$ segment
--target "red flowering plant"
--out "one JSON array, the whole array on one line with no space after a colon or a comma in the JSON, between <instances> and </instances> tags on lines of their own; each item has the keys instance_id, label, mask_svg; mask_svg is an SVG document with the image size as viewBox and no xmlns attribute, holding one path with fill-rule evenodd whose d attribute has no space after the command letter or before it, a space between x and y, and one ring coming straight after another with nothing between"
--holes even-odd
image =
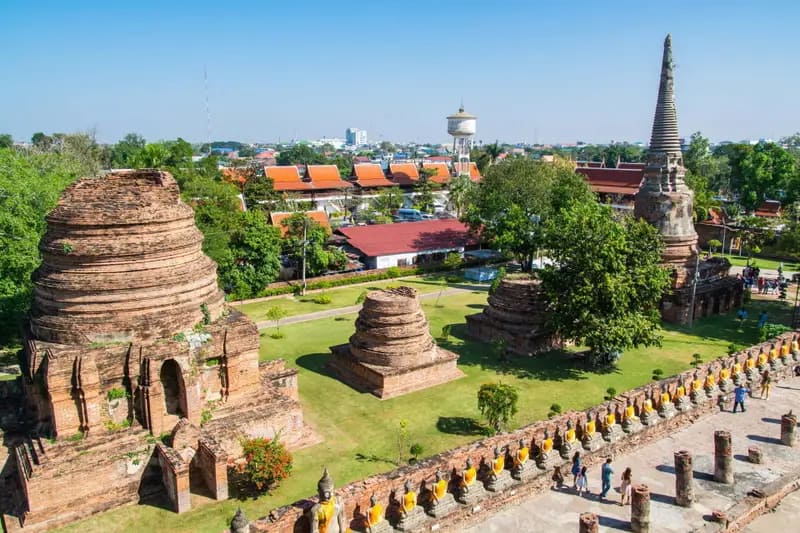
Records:
<instances>
[{"instance_id":1,"label":"red flowering plant","mask_svg":"<svg viewBox=\"0 0 800 533\"><path fill-rule=\"evenodd\" d=\"M293 458L290 453L277 438L273 439L258 437L260 438L245 439L241 440L244 462L239 464L237 470L241 473L260 491L264 491L277 487L281 481L287 478L291 474Z\"/></svg>"}]
</instances>

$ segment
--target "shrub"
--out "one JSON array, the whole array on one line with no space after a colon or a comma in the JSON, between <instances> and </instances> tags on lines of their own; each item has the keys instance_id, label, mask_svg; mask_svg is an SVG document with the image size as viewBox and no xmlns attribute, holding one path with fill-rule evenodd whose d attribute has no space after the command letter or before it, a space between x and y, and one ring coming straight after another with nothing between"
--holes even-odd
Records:
<instances>
[{"instance_id":1,"label":"shrub","mask_svg":"<svg viewBox=\"0 0 800 533\"><path fill-rule=\"evenodd\" d=\"M420 455L424 454L424 449L422 445L419 443L415 443L410 446L409 452L413 459L414 460L416 461Z\"/></svg>"},{"instance_id":2,"label":"shrub","mask_svg":"<svg viewBox=\"0 0 800 533\"><path fill-rule=\"evenodd\" d=\"M291 473L293 459L291 455L277 438L273 439L265 438L254 438L241 441L245 462L239 467L239 471L245 475L248 481L254 485L259 491L265 491L278 486L282 480L286 479Z\"/></svg>"},{"instance_id":3,"label":"shrub","mask_svg":"<svg viewBox=\"0 0 800 533\"><path fill-rule=\"evenodd\" d=\"M331 296L326 293L321 293L313 298L313 302L317 304L324 305L329 304L333 301L332 300Z\"/></svg>"},{"instance_id":4,"label":"shrub","mask_svg":"<svg viewBox=\"0 0 800 533\"><path fill-rule=\"evenodd\" d=\"M730 343L728 346L727 351L728 355L732 355L740 351L744 348L741 344L734 343Z\"/></svg>"},{"instance_id":5,"label":"shrub","mask_svg":"<svg viewBox=\"0 0 800 533\"><path fill-rule=\"evenodd\" d=\"M722 246L722 242L716 239L712 239L708 241L708 245L712 253L721 248Z\"/></svg>"},{"instance_id":6,"label":"shrub","mask_svg":"<svg viewBox=\"0 0 800 533\"><path fill-rule=\"evenodd\" d=\"M65 242L62 243L62 254L67 255L73 252L74 248L71 243L65 241Z\"/></svg>"},{"instance_id":7,"label":"shrub","mask_svg":"<svg viewBox=\"0 0 800 533\"><path fill-rule=\"evenodd\" d=\"M279 330L277 330L269 334L270 338L277 340L282 339L285 337L285 333Z\"/></svg>"},{"instance_id":8,"label":"shrub","mask_svg":"<svg viewBox=\"0 0 800 533\"><path fill-rule=\"evenodd\" d=\"M203 317L203 325L207 325L211 323L211 315L208 306L204 303L200 305L200 309Z\"/></svg>"},{"instance_id":9,"label":"shrub","mask_svg":"<svg viewBox=\"0 0 800 533\"><path fill-rule=\"evenodd\" d=\"M555 403L550 406L550 410L555 413L559 415L562 411L562 407L560 405L560 404Z\"/></svg>"},{"instance_id":10,"label":"shrub","mask_svg":"<svg viewBox=\"0 0 800 533\"><path fill-rule=\"evenodd\" d=\"M692 355L692 359L691 364L696 367L703 363L703 359L699 353L695 353Z\"/></svg>"},{"instance_id":11,"label":"shrub","mask_svg":"<svg viewBox=\"0 0 800 533\"><path fill-rule=\"evenodd\" d=\"M266 317L267 319L275 322L277 331L281 330L280 329L280 320L284 318L288 315L288 311L282 307L276 306L272 306L267 310Z\"/></svg>"},{"instance_id":12,"label":"shrub","mask_svg":"<svg viewBox=\"0 0 800 533\"><path fill-rule=\"evenodd\" d=\"M606 389L606 394L605 399L609 401L616 397L617 393L616 389L614 387L610 387Z\"/></svg>"},{"instance_id":13,"label":"shrub","mask_svg":"<svg viewBox=\"0 0 800 533\"><path fill-rule=\"evenodd\" d=\"M200 423L201 427L203 426L210 421L213 417L213 413L211 409L203 409L201 412L201 416Z\"/></svg>"},{"instance_id":14,"label":"shrub","mask_svg":"<svg viewBox=\"0 0 800 533\"><path fill-rule=\"evenodd\" d=\"M500 267L498 270L497 275L492 281L489 288L489 295L493 294L507 274L505 267Z\"/></svg>"},{"instance_id":15,"label":"shrub","mask_svg":"<svg viewBox=\"0 0 800 533\"><path fill-rule=\"evenodd\" d=\"M126 398L128 396L127 391L123 388L111 388L107 393L107 400L110 401Z\"/></svg>"},{"instance_id":16,"label":"shrub","mask_svg":"<svg viewBox=\"0 0 800 533\"><path fill-rule=\"evenodd\" d=\"M788 331L791 331L791 328L781 324L774 324L766 323L759 331L759 336L760 342L764 342L768 340L778 336Z\"/></svg>"},{"instance_id":17,"label":"shrub","mask_svg":"<svg viewBox=\"0 0 800 533\"><path fill-rule=\"evenodd\" d=\"M355 303L356 305L361 304L365 301L368 292L367 290L363 290L358 296L356 299Z\"/></svg>"},{"instance_id":18,"label":"shrub","mask_svg":"<svg viewBox=\"0 0 800 533\"><path fill-rule=\"evenodd\" d=\"M484 383L480 388L477 394L478 404L478 408L482 415L486 418L489 425L489 429L494 433L501 431L510 421L517 412L518 390L513 386L501 383Z\"/></svg>"},{"instance_id":19,"label":"shrub","mask_svg":"<svg viewBox=\"0 0 800 533\"><path fill-rule=\"evenodd\" d=\"M658 368L652 371L652 379L657 381L658 380L662 379L664 372L662 369Z\"/></svg>"},{"instance_id":20,"label":"shrub","mask_svg":"<svg viewBox=\"0 0 800 533\"><path fill-rule=\"evenodd\" d=\"M111 420L104 421L104 427L109 431L114 432L129 428L131 425L131 420L126 418L120 422L116 423Z\"/></svg>"},{"instance_id":21,"label":"shrub","mask_svg":"<svg viewBox=\"0 0 800 533\"><path fill-rule=\"evenodd\" d=\"M440 341L444 342L448 342L450 337L452 324L448 324L442 327Z\"/></svg>"},{"instance_id":22,"label":"shrub","mask_svg":"<svg viewBox=\"0 0 800 533\"><path fill-rule=\"evenodd\" d=\"M390 278L396 278L401 276L402 275L402 271L397 267L391 267L386 270L386 275Z\"/></svg>"}]
</instances>

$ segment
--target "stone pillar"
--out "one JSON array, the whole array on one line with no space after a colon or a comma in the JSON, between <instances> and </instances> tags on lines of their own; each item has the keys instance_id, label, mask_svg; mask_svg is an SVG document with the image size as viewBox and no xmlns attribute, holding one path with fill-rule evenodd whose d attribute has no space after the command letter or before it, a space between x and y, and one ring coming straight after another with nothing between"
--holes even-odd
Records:
<instances>
[{"instance_id":1,"label":"stone pillar","mask_svg":"<svg viewBox=\"0 0 800 533\"><path fill-rule=\"evenodd\" d=\"M631 519L630 523L633 533L649 533L650 529L650 494L649 487L644 484L636 485L632 490Z\"/></svg>"},{"instance_id":2,"label":"stone pillar","mask_svg":"<svg viewBox=\"0 0 800 533\"><path fill-rule=\"evenodd\" d=\"M579 533L598 533L599 529L599 520L597 514L586 512L588 513L581 513L579 519Z\"/></svg>"},{"instance_id":3,"label":"stone pillar","mask_svg":"<svg viewBox=\"0 0 800 533\"><path fill-rule=\"evenodd\" d=\"M676 495L675 497L676 505L684 507L690 507L694 499L693 480L693 462L691 453L687 450L682 450L674 453Z\"/></svg>"},{"instance_id":4,"label":"stone pillar","mask_svg":"<svg viewBox=\"0 0 800 533\"><path fill-rule=\"evenodd\" d=\"M732 463L732 454L731 435L729 431L719 430L714 433L715 451L715 466L714 479L718 482L728 484L732 484L734 481Z\"/></svg>"},{"instance_id":5,"label":"stone pillar","mask_svg":"<svg viewBox=\"0 0 800 533\"><path fill-rule=\"evenodd\" d=\"M789 413L782 416L781 421L781 444L788 446L793 447L797 440L796 430L797 426L797 416L790 411Z\"/></svg>"}]
</instances>

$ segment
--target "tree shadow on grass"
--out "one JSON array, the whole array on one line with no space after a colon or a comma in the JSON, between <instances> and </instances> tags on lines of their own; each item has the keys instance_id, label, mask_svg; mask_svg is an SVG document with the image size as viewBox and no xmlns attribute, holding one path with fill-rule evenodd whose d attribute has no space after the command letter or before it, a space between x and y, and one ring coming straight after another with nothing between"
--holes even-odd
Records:
<instances>
[{"instance_id":1,"label":"tree shadow on grass","mask_svg":"<svg viewBox=\"0 0 800 533\"><path fill-rule=\"evenodd\" d=\"M465 307L480 310L482 310L486 308L488 306L485 304L469 304Z\"/></svg>"},{"instance_id":2,"label":"tree shadow on grass","mask_svg":"<svg viewBox=\"0 0 800 533\"><path fill-rule=\"evenodd\" d=\"M355 459L360 462L385 463L392 465L396 467L398 465L397 461L388 458L370 454L365 454L358 452L355 455Z\"/></svg>"},{"instance_id":3,"label":"tree shadow on grass","mask_svg":"<svg viewBox=\"0 0 800 533\"><path fill-rule=\"evenodd\" d=\"M486 371L490 371L502 375L512 376L523 379L534 379L548 381L584 380L588 378L584 375L586 369L581 359L574 354L561 350L557 350L533 356L524 356L508 355L501 359L497 355L495 347L488 343L477 341L468 337L465 323L454 323L449 325L450 329L450 336L461 342L440 342L440 346L456 353L460 356L458 361L459 365L477 366Z\"/></svg>"},{"instance_id":4,"label":"tree shadow on grass","mask_svg":"<svg viewBox=\"0 0 800 533\"><path fill-rule=\"evenodd\" d=\"M296 364L304 369L309 370L318 374L333 377L334 375L325 365L331 360L331 353L313 353L300 356L296 360Z\"/></svg>"},{"instance_id":5,"label":"tree shadow on grass","mask_svg":"<svg viewBox=\"0 0 800 533\"><path fill-rule=\"evenodd\" d=\"M436 424L437 430L443 433L465 436L472 436L485 435L486 429L479 422L472 418L466 417L439 417Z\"/></svg>"}]
</instances>

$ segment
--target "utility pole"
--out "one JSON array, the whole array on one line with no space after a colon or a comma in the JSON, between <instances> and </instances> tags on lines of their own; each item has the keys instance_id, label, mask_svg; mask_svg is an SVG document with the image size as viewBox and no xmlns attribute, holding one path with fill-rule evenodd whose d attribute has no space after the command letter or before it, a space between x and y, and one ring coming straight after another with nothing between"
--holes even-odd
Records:
<instances>
[{"instance_id":1,"label":"utility pole","mask_svg":"<svg viewBox=\"0 0 800 533\"><path fill-rule=\"evenodd\" d=\"M306 255L307 237L307 233L308 217L304 215L304 226L303 230L302 251L303 256L302 267L302 288L301 295L305 296L307 287L306 280Z\"/></svg>"},{"instance_id":2,"label":"utility pole","mask_svg":"<svg viewBox=\"0 0 800 533\"><path fill-rule=\"evenodd\" d=\"M693 327L694 318L695 310L695 306L696 290L699 278L699 253L696 256L696 263L694 272L693 276L692 287L692 292L690 313L689 320L689 328Z\"/></svg>"}]
</instances>

